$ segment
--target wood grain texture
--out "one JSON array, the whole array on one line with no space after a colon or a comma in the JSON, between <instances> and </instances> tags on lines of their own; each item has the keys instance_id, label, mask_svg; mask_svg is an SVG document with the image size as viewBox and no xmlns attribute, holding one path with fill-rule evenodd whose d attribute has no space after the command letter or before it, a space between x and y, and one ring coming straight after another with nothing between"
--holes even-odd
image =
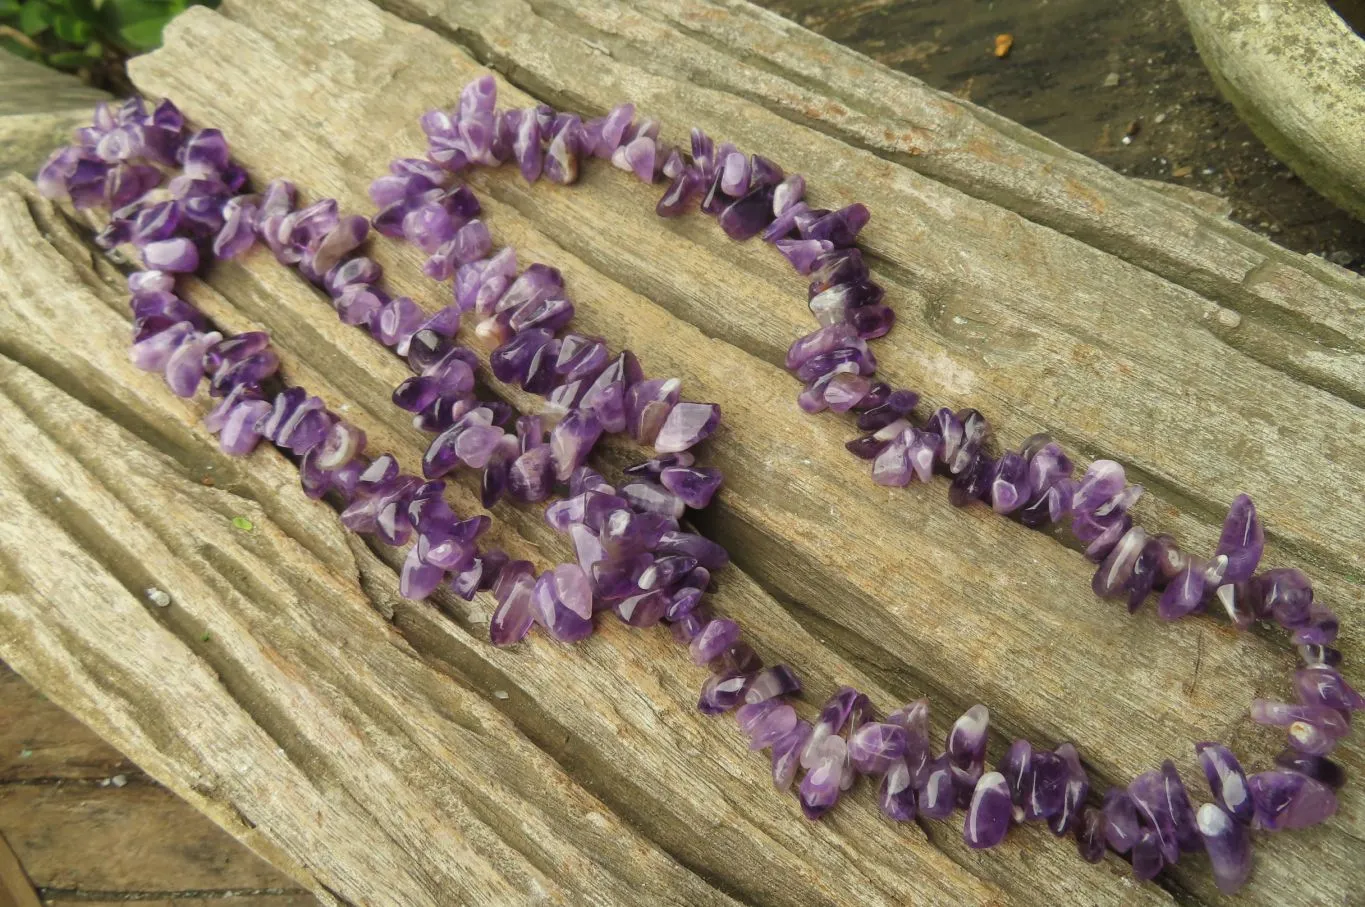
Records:
<instances>
[{"instance_id":1,"label":"wood grain texture","mask_svg":"<svg viewBox=\"0 0 1365 907\"><path fill-rule=\"evenodd\" d=\"M613 622L572 650L537 639L507 652L485 644L488 601L408 604L395 596L395 554L348 539L326 508L301 497L285 461L265 450L241 464L218 457L193 420L199 411L127 366L116 292L58 216L13 181L0 201L0 264L19 275L0 284L3 493L48 543L37 553L18 531L0 530L0 564L12 576L0 614L0 655L167 784L317 893L358 903L580 903L1212 903L1218 900L1198 859L1138 887L1115 859L1093 868L1033 826L986 855L962 847L959 822L892 827L877 816L866 784L828 821L810 824L767 784L765 760L746 753L731 722L702 719L690 708L702 677L660 632L629 633ZM1244 489L1260 500L1271 532L1268 561L1306 567L1349 628L1361 615L1362 470L1362 285L1348 273L1286 253L1194 207L1134 185L1021 130L737 2L395 4L398 16L358 1L228 2L218 14L195 9L172 24L164 49L133 64L142 91L173 96L196 122L221 126L255 179L283 176L365 212L364 188L390 158L420 151L416 116L493 63L506 104L538 98L595 114L623 97L662 119L673 142L692 123L811 175L816 202L871 204L866 243L902 323L876 350L888 379L922 389L929 404L980 405L1008 445L1046 427L1084 455L1122 458L1150 489L1141 517L1199 550L1212 546L1225 502ZM650 374L682 376L688 396L720 402L727 424L704 452L728 477L704 530L730 546L737 563L719 578L715 606L750 626L760 652L802 670L814 706L840 682L867 689L881 708L929 693L939 734L971 702L988 702L1000 735L1079 743L1098 785L1122 782L1171 755L1194 786L1193 740L1229 739L1253 766L1265 766L1278 743L1245 717L1252 694L1286 695L1293 658L1280 637L1235 634L1205 617L1174 627L1094 601L1085 560L1055 539L943 501L942 489L879 490L844 450L846 420L802 415L779 363L787 342L810 329L800 284L768 247L732 244L701 218L655 219L653 191L599 166L576 188L525 185L509 171L475 176L496 239L563 270L585 329L636 351ZM362 334L338 324L322 298L260 252L213 270L191 295L225 330L270 329L290 380L307 386L413 468L426 441L387 400L406 369ZM1339 903L1362 885L1360 796L1353 787L1327 827L1258 840L1258 871L1243 904ZM544 566L568 551L531 509L498 505L493 541ZM408 248L374 242L391 285L432 309L445 301ZM177 602L161 613L138 597L153 580ZM639 454L614 443L600 453L608 470ZM450 492L457 510L478 507L463 479ZM1358 744L1340 751L1352 775L1362 768ZM1348 661L1360 650L1358 629L1343 638ZM232 514L250 517L252 533L231 531Z\"/></svg>"},{"instance_id":2,"label":"wood grain texture","mask_svg":"<svg viewBox=\"0 0 1365 907\"><path fill-rule=\"evenodd\" d=\"M0 50L0 83L5 89L0 95L0 174L10 169L30 174L55 146L68 140L71 130L88 122L90 110L96 102L109 98L106 93L83 84L78 79Z\"/></svg>"}]
</instances>

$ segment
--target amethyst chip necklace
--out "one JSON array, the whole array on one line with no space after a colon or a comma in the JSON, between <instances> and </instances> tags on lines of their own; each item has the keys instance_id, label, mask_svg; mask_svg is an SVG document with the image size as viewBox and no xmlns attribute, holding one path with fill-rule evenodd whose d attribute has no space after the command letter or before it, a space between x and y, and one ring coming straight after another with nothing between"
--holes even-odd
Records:
<instances>
[{"instance_id":1,"label":"amethyst chip necklace","mask_svg":"<svg viewBox=\"0 0 1365 907\"><path fill-rule=\"evenodd\" d=\"M307 493L337 499L345 525L396 546L414 542L402 570L403 594L420 599L445 582L466 598L491 587L498 603L489 628L495 644L515 643L537 622L562 642L590 635L594 611L609 609L634 626L666 622L697 663L712 666L698 706L709 715L733 709L753 748L771 750L774 783L784 790L802 773L797 795L807 816L818 818L864 773L878 779L880 808L890 819L941 818L965 807L964 838L973 847L994 847L1014 822L1045 821L1056 835L1073 834L1082 857L1098 861L1108 848L1130 857L1135 875L1148 879L1188 851L1207 851L1220 889L1235 890L1251 871L1248 830L1305 827L1330 817L1343 773L1326 757L1363 701L1337 673L1336 621L1297 569L1257 571L1264 540L1254 505L1244 495L1235 502L1212 559L1182 554L1168 536L1148 536L1127 513L1142 489L1127 485L1119 464L1097 460L1079 480L1061 446L1042 435L994 458L988 423L972 409L913 418L918 395L873 381L876 363L866 341L887 334L894 320L854 243L870 212L861 204L831 212L807 206L803 178L693 131L689 156L660 144L658 123L636 119L630 104L588 122L543 106L497 112L493 79L467 85L456 110L424 115L428 158L399 160L371 186L375 230L411 241L428 253L427 275L454 283L454 304L428 317L412 300L383 293L378 263L356 252L369 233L365 218L340 215L332 199L297 209L292 185L276 181L259 196L242 193L245 180L216 129L188 133L173 104L100 106L93 125L52 156L38 177L44 193L115 212L99 239L107 247L132 241L148 270L130 276L137 364L164 373L173 392L191 397L206 373L219 404L205 419L226 452L243 456L263 436L296 457ZM764 666L732 620L710 618L701 596L727 557L722 548L678 524L686 509L706 507L722 480L689 452L719 424L718 407L682 401L677 380L647 379L629 351L612 356L603 341L564 331L574 312L557 270L534 263L518 274L513 250L496 251L468 186L450 187L452 171L514 159L526 179L573 183L582 162L595 155L647 181L671 180L656 211L674 217L696 203L737 240L762 234L811 282L810 307L821 327L793 344L786 363L806 385L797 400L805 411L855 412L862 435L847 445L885 486L948 474L953 504L983 503L1036 529L1065 521L1099 566L1093 585L1099 596L1125 598L1133 611L1155 590L1162 618L1175 619L1217 601L1239 628L1270 619L1293 631L1304 665L1295 675L1299 704L1253 702L1253 719L1288 727L1289 744L1275 769L1247 776L1229 750L1211 742L1197 747L1214 800L1195 811L1170 761L1089 804L1089 781L1072 744L1047 751L1016 739L992 772L985 770L987 711L975 705L951 727L944 754L932 755L923 699L878 719L867 696L845 687L808 723L784 700L801 690L794 671ZM393 400L436 436L423 460L423 478L402 475L393 456L366 457L364 435L298 387L267 393L279 364L262 332L224 339L174 291L174 274L195 271L204 251L235 258L259 239L331 296L338 314L404 356L417 375L396 388ZM475 546L489 517L460 518L444 503L442 476L462 465L480 469L486 507L503 495L539 502L567 482L568 496L546 508L546 521L571 537L578 560L535 575L532 564ZM452 341L465 313L474 313L496 379L545 397L554 423L547 440L541 416L522 416L508 433L512 408L473 396L477 355ZM584 464L597 439L614 430L656 449L617 489ZM166 167L184 171L159 189Z\"/></svg>"}]
</instances>

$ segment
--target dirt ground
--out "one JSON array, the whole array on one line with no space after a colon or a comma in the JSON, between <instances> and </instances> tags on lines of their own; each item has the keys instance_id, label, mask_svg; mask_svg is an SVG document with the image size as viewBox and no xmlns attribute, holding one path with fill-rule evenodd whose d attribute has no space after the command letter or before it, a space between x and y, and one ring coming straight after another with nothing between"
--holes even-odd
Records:
<instances>
[{"instance_id":1,"label":"dirt ground","mask_svg":"<svg viewBox=\"0 0 1365 907\"><path fill-rule=\"evenodd\" d=\"M760 4L942 90L965 97L1128 175L1179 183L1229 199L1236 220L1297 251L1319 254L1359 272L1365 268L1365 226L1320 197L1271 155L1219 94L1199 57L1175 0L850 0L757 0ZM1365 0L1338 0L1340 9L1355 21ZM1005 34L1014 40L1006 58L994 54L997 36Z\"/></svg>"}]
</instances>

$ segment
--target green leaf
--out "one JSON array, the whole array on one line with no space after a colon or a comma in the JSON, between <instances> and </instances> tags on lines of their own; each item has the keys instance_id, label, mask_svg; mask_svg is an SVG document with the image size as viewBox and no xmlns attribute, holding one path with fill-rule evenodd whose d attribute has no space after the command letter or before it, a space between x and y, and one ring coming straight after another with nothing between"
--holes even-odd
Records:
<instances>
[{"instance_id":1,"label":"green leaf","mask_svg":"<svg viewBox=\"0 0 1365 907\"><path fill-rule=\"evenodd\" d=\"M128 23L153 18L164 18L168 16L172 8L172 0L106 0L104 6L122 21Z\"/></svg>"},{"instance_id":2,"label":"green leaf","mask_svg":"<svg viewBox=\"0 0 1365 907\"><path fill-rule=\"evenodd\" d=\"M151 50L159 46L161 41L161 35L166 19L146 20L121 27L119 31L120 37L138 50Z\"/></svg>"},{"instance_id":3,"label":"green leaf","mask_svg":"<svg viewBox=\"0 0 1365 907\"><path fill-rule=\"evenodd\" d=\"M124 50L136 52L153 49L160 45L162 29L170 17L170 8L166 0L105 0L99 10L101 32L106 38L115 37Z\"/></svg>"},{"instance_id":4,"label":"green leaf","mask_svg":"<svg viewBox=\"0 0 1365 907\"><path fill-rule=\"evenodd\" d=\"M94 25L98 19L97 5L90 0L66 0L65 7L74 15Z\"/></svg>"},{"instance_id":5,"label":"green leaf","mask_svg":"<svg viewBox=\"0 0 1365 907\"><path fill-rule=\"evenodd\" d=\"M18 15L20 12L20 5L18 0L0 0L0 18L6 18Z\"/></svg>"},{"instance_id":6,"label":"green leaf","mask_svg":"<svg viewBox=\"0 0 1365 907\"><path fill-rule=\"evenodd\" d=\"M53 10L42 0L28 0L22 7L20 11L20 30L25 34L31 36L40 34L51 26L53 17Z\"/></svg>"},{"instance_id":7,"label":"green leaf","mask_svg":"<svg viewBox=\"0 0 1365 907\"><path fill-rule=\"evenodd\" d=\"M93 36L93 29L90 23L70 14L59 14L54 19L52 25L54 34L61 40L74 45L82 45L90 41Z\"/></svg>"},{"instance_id":8,"label":"green leaf","mask_svg":"<svg viewBox=\"0 0 1365 907\"><path fill-rule=\"evenodd\" d=\"M74 70L90 64L93 60L82 51L63 51L50 54L46 57L47 64L57 69Z\"/></svg>"},{"instance_id":9,"label":"green leaf","mask_svg":"<svg viewBox=\"0 0 1365 907\"><path fill-rule=\"evenodd\" d=\"M236 528L242 531L249 532L253 530L254 526L253 522L247 517L241 515L232 517L231 524Z\"/></svg>"}]
</instances>

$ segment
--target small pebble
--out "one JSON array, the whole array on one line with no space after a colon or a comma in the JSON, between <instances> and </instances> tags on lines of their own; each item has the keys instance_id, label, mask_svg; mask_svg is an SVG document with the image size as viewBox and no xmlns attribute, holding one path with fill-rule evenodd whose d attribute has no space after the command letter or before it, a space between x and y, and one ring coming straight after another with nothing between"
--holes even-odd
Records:
<instances>
[{"instance_id":1,"label":"small pebble","mask_svg":"<svg viewBox=\"0 0 1365 907\"><path fill-rule=\"evenodd\" d=\"M171 598L167 592L156 587L150 587L145 591L145 595L152 604L163 608L168 607L171 603Z\"/></svg>"},{"instance_id":2,"label":"small pebble","mask_svg":"<svg viewBox=\"0 0 1365 907\"><path fill-rule=\"evenodd\" d=\"M128 780L127 776L124 774L116 774L110 780L110 784L116 788L122 788L127 784Z\"/></svg>"},{"instance_id":3,"label":"small pebble","mask_svg":"<svg viewBox=\"0 0 1365 907\"><path fill-rule=\"evenodd\" d=\"M1119 85L1120 79L1119 73L1111 72L1105 78L1103 82L1103 87L1115 87Z\"/></svg>"},{"instance_id":4,"label":"small pebble","mask_svg":"<svg viewBox=\"0 0 1365 907\"><path fill-rule=\"evenodd\" d=\"M493 694L496 699L501 700L506 700L509 698L509 694L503 690L496 690Z\"/></svg>"}]
</instances>

